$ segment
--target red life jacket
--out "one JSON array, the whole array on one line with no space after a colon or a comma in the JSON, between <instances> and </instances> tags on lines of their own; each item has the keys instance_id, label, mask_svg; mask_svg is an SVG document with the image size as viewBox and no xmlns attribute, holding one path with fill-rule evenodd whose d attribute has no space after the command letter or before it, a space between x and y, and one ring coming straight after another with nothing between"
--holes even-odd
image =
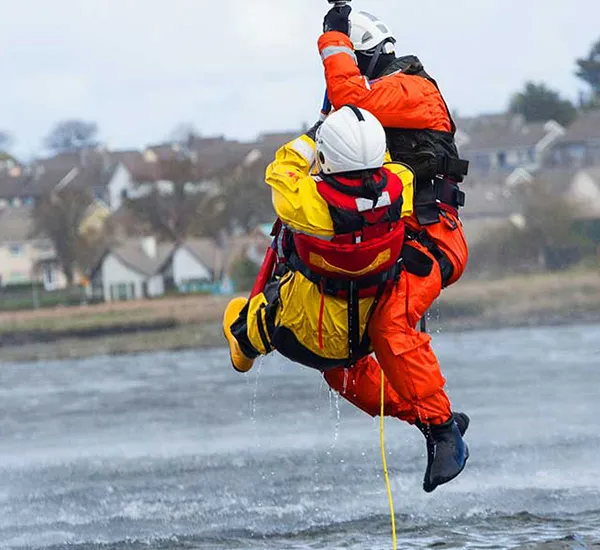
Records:
<instances>
[{"instance_id":1,"label":"red life jacket","mask_svg":"<svg viewBox=\"0 0 600 550\"><path fill-rule=\"evenodd\" d=\"M304 269L299 269L312 280L327 281L335 287L335 281L356 281L360 296L373 295L386 279L386 275L393 279L398 273L398 264L404 242L404 223L401 218L403 185L401 179L389 170L383 168L366 178L320 177L316 179L318 192L328 205L335 235L330 241L299 233L293 235L294 246L297 258Z\"/></svg>"}]
</instances>

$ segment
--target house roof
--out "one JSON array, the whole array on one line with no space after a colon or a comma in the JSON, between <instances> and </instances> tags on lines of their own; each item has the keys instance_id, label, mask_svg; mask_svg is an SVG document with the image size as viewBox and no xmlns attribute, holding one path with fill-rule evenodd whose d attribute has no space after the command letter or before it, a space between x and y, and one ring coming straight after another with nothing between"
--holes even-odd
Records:
<instances>
[{"instance_id":1,"label":"house roof","mask_svg":"<svg viewBox=\"0 0 600 550\"><path fill-rule=\"evenodd\" d=\"M105 188L111 180L118 165L116 162L100 164L96 163L84 165L71 165L60 162L41 163L22 168L20 175L12 176L7 173L0 174L0 198L13 198L38 197L53 190L58 184L62 182L71 186L76 186L84 188Z\"/></svg>"},{"instance_id":2,"label":"house roof","mask_svg":"<svg viewBox=\"0 0 600 550\"><path fill-rule=\"evenodd\" d=\"M223 266L223 254L221 250L214 239L206 238L200 238L196 239L189 239L182 243L182 246L191 252L198 260L212 271L216 275L220 274Z\"/></svg>"},{"instance_id":3,"label":"house roof","mask_svg":"<svg viewBox=\"0 0 600 550\"><path fill-rule=\"evenodd\" d=\"M481 150L493 150L505 148L509 149L534 147L547 133L542 122L526 123L522 117L502 114L503 115L487 115L471 118L456 119L457 128L468 136L469 141L461 147L461 153L467 156L469 152L473 152Z\"/></svg>"},{"instance_id":4,"label":"house roof","mask_svg":"<svg viewBox=\"0 0 600 550\"><path fill-rule=\"evenodd\" d=\"M506 185L506 175L504 178L493 181L479 182L470 179L461 186L466 195L465 207L460 210L461 217L473 219L479 217L507 217L522 210L519 198L515 190Z\"/></svg>"},{"instance_id":5,"label":"house roof","mask_svg":"<svg viewBox=\"0 0 600 550\"><path fill-rule=\"evenodd\" d=\"M146 254L142 246L142 241L139 239L130 239L123 242L116 246L109 249L102 258L111 253L117 257L125 264L132 269L147 276L155 275L170 257L175 247L172 243L157 244L156 249L156 256L151 257Z\"/></svg>"},{"instance_id":6,"label":"house roof","mask_svg":"<svg viewBox=\"0 0 600 550\"><path fill-rule=\"evenodd\" d=\"M32 210L28 207L21 207L17 208L4 208L0 210L0 242L24 242L32 239L33 220L31 216Z\"/></svg>"},{"instance_id":7,"label":"house roof","mask_svg":"<svg viewBox=\"0 0 600 550\"><path fill-rule=\"evenodd\" d=\"M569 127L565 135L558 140L558 144L577 143L591 141L600 141L600 110L581 112L573 123Z\"/></svg>"},{"instance_id":8,"label":"house roof","mask_svg":"<svg viewBox=\"0 0 600 550\"><path fill-rule=\"evenodd\" d=\"M250 258L250 255L259 257L261 261L267 249L271 244L271 238L263 235L259 232L251 232L250 234L235 236L230 238L227 244L223 267L225 273L230 273L234 264L242 258Z\"/></svg>"}]
</instances>

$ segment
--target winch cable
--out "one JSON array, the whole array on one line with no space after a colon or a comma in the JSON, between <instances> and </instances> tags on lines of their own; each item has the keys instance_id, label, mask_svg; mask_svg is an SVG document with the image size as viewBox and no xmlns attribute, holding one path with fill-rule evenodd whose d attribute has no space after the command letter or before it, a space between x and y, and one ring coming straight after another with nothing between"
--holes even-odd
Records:
<instances>
[{"instance_id":1,"label":"winch cable","mask_svg":"<svg viewBox=\"0 0 600 550\"><path fill-rule=\"evenodd\" d=\"M383 468L389 502L391 519L393 550L397 550L396 530L395 521L394 507L386 460L384 440L384 423L385 385L385 375L383 370L381 367L381 397L380 420L380 440L382 459Z\"/></svg>"}]
</instances>

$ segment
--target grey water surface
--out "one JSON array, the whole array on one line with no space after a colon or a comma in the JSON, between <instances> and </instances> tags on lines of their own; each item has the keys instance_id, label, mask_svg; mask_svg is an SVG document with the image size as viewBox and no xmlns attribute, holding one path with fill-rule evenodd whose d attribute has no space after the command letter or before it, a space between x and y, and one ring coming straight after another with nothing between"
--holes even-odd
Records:
<instances>
[{"instance_id":1,"label":"grey water surface","mask_svg":"<svg viewBox=\"0 0 600 550\"><path fill-rule=\"evenodd\" d=\"M230 369L226 349L190 352L95 358L85 360L1 365L0 370L0 548L145 549L343 549L380 550L392 548L389 508L381 462L378 419L367 417L330 392L317 372L297 366L273 354L244 376ZM600 325L434 334L434 340L455 409L467 411L473 419L467 437L472 452L468 467L458 479L428 496L420 489L425 460L423 438L417 430L392 418L385 421L385 440L395 508L399 548L596 548L600 541Z\"/></svg>"}]
</instances>

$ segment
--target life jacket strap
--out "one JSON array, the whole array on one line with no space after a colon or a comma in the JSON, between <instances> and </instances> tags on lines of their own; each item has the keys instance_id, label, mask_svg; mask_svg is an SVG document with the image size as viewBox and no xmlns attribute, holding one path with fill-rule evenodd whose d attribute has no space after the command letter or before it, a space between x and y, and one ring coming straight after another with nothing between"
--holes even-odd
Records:
<instances>
[{"instance_id":1,"label":"life jacket strap","mask_svg":"<svg viewBox=\"0 0 600 550\"><path fill-rule=\"evenodd\" d=\"M359 293L361 298L367 290L372 290L374 293L378 287L398 279L403 268L401 258L389 269L375 274L352 280L348 279L341 279L324 276L314 271L302 261L294 250L289 256L287 260L287 264L290 269L300 273L307 279L321 288L324 294L332 296L338 296L343 293L348 294L353 286Z\"/></svg>"}]
</instances>

